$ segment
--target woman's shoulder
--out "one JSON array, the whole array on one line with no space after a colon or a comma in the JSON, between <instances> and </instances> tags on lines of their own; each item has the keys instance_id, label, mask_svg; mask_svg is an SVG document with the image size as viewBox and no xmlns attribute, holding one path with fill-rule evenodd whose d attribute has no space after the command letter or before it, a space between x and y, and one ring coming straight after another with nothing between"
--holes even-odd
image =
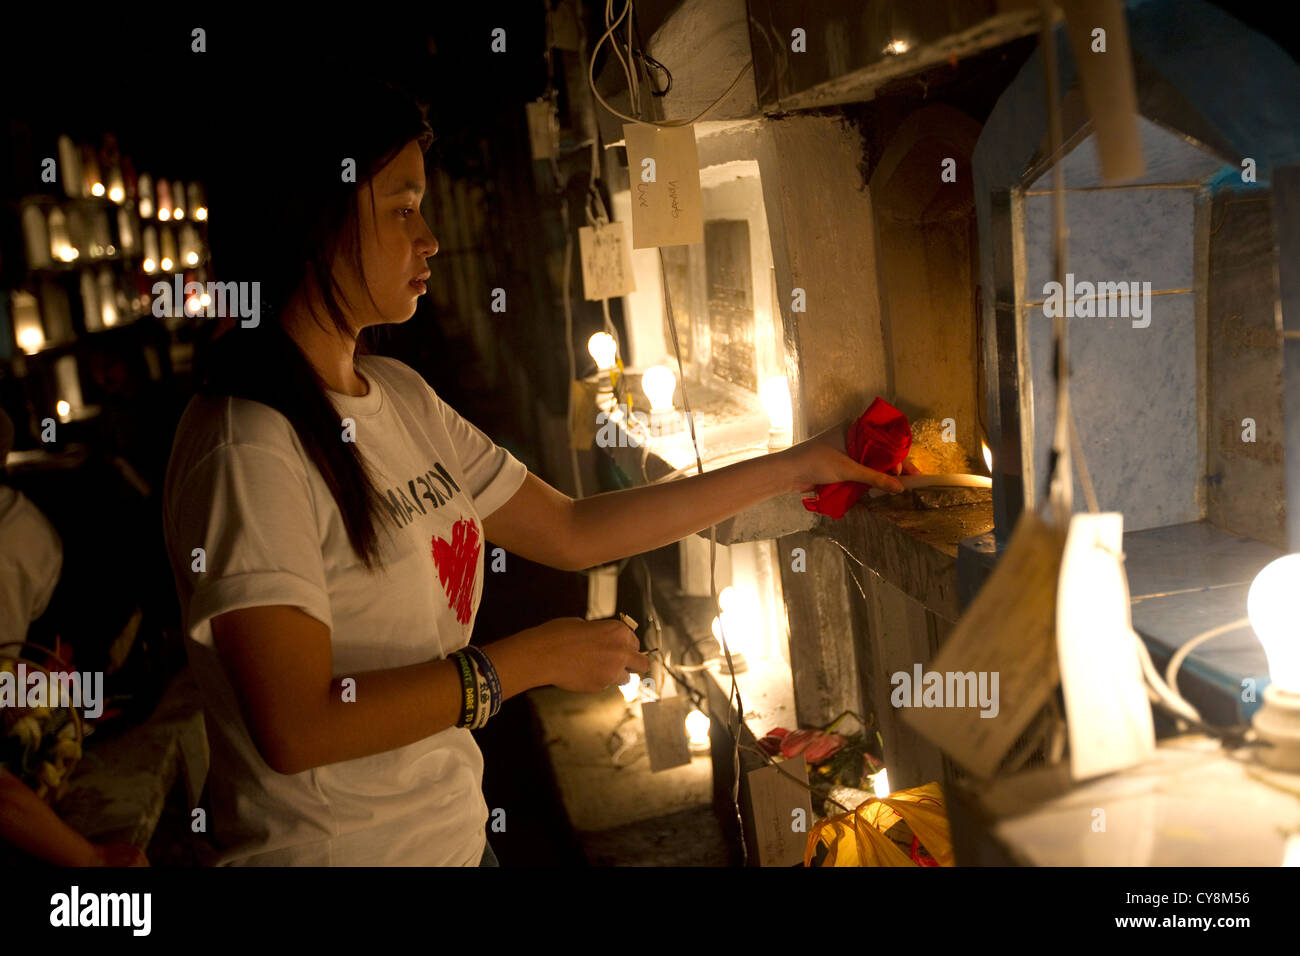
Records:
<instances>
[{"instance_id":1,"label":"woman's shoulder","mask_svg":"<svg viewBox=\"0 0 1300 956\"><path fill-rule=\"evenodd\" d=\"M262 445L285 451L296 450L298 443L293 425L283 413L261 402L232 396L199 393L193 396L185 408L177 427L176 443L208 450L223 445Z\"/></svg>"},{"instance_id":2,"label":"woman's shoulder","mask_svg":"<svg viewBox=\"0 0 1300 956\"><path fill-rule=\"evenodd\" d=\"M177 488L204 463L221 456L258 456L273 454L296 472L306 470L307 456L290 421L280 412L260 402L231 396L200 393L192 397L179 420L167 468L166 482L169 492Z\"/></svg>"}]
</instances>

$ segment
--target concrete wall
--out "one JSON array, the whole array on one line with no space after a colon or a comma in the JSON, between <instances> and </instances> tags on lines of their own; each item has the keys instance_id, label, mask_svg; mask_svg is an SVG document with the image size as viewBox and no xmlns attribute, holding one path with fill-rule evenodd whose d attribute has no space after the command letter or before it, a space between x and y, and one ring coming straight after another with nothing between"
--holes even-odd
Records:
<instances>
[{"instance_id":1,"label":"concrete wall","mask_svg":"<svg viewBox=\"0 0 1300 956\"><path fill-rule=\"evenodd\" d=\"M1274 238L1267 192L1245 195L1221 191L1208 211L1213 223L1209 254L1209 399L1207 483L1208 519L1222 529L1257 539L1286 550L1284 460L1285 447L1282 402L1282 356L1275 330L1277 291L1272 252ZM1255 420L1255 442L1243 441L1243 419Z\"/></svg>"}]
</instances>

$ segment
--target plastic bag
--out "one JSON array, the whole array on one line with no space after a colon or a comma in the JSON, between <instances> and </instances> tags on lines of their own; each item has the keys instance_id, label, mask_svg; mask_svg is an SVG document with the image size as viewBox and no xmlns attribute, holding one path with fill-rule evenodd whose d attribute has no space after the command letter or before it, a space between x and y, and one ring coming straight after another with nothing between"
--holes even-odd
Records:
<instances>
[{"instance_id":1,"label":"plastic bag","mask_svg":"<svg viewBox=\"0 0 1300 956\"><path fill-rule=\"evenodd\" d=\"M949 827L940 783L932 782L919 787L897 792L884 799L869 799L854 810L818 822L809 833L803 864L811 867L819 842L829 848L822 867L883 866L954 866L954 860Z\"/></svg>"}]
</instances>

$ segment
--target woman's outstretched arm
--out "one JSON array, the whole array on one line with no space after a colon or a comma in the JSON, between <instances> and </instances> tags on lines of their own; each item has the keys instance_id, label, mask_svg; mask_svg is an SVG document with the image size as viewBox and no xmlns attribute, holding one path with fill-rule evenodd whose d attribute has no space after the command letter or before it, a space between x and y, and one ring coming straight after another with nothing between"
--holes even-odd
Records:
<instances>
[{"instance_id":1,"label":"woman's outstretched arm","mask_svg":"<svg viewBox=\"0 0 1300 956\"><path fill-rule=\"evenodd\" d=\"M686 537L778 494L811 491L818 485L847 480L859 481L894 493L902 488L892 477L860 465L844 453L848 419L782 452L761 456L688 478L605 493L575 500L531 474L511 499L483 520L486 538L521 556L563 570L580 570L658 548Z\"/></svg>"}]
</instances>

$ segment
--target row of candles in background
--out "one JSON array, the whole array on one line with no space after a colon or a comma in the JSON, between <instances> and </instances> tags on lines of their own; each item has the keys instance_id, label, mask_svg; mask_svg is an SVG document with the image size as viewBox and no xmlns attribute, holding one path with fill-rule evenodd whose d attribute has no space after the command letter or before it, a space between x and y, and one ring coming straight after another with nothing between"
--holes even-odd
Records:
<instances>
[{"instance_id":1,"label":"row of candles in background","mask_svg":"<svg viewBox=\"0 0 1300 956\"><path fill-rule=\"evenodd\" d=\"M195 266L204 255L200 231L190 222L174 225L140 224L133 213L124 207L116 209L116 229L107 208L83 209L73 206L65 210L58 205L46 208L39 202L28 202L22 211L22 225L27 262L30 269L49 269L56 263L72 263L81 259L83 250L88 259L96 260L143 256L142 268L147 273L168 272L179 266Z\"/></svg>"},{"instance_id":2,"label":"row of candles in background","mask_svg":"<svg viewBox=\"0 0 1300 956\"><path fill-rule=\"evenodd\" d=\"M45 280L35 284L36 293L15 289L8 297L15 343L26 354L33 355L45 349L69 344L77 340L72 320L72 304L68 292L60 282ZM124 325L151 311L153 298L149 291L129 276L124 276L105 265L80 270L79 292L85 329L91 333ZM184 303L187 313L193 316L209 303L207 292ZM192 272L185 273L185 282L195 281L206 287L207 271L202 265ZM172 318L178 317L178 310L173 308Z\"/></svg>"},{"instance_id":3,"label":"row of candles in background","mask_svg":"<svg viewBox=\"0 0 1300 956\"><path fill-rule=\"evenodd\" d=\"M129 157L120 156L114 135L106 134L102 149L96 150L84 144L78 146L66 135L58 137L57 148L60 174L58 180L69 199L105 198L118 205L137 206L140 219L157 219L162 222L185 219L187 214L197 221L205 221L208 213L198 183L183 183L160 178L155 185L149 173L137 175Z\"/></svg>"}]
</instances>

